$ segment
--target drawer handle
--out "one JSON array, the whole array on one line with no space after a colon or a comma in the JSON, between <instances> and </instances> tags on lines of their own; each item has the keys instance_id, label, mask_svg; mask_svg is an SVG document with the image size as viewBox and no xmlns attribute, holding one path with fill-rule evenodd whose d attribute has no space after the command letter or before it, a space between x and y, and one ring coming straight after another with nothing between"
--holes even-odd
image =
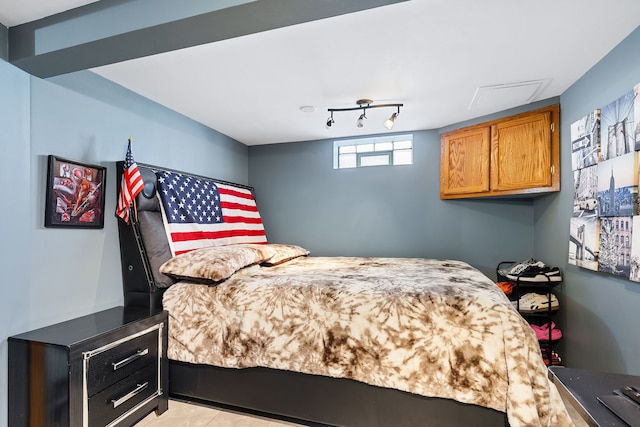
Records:
<instances>
[{"instance_id":1,"label":"drawer handle","mask_svg":"<svg viewBox=\"0 0 640 427\"><path fill-rule=\"evenodd\" d=\"M127 365L144 356L148 354L150 349L146 348L143 350L139 350L134 354L118 362L113 362L112 364L114 372L115 371L122 367Z\"/></svg>"},{"instance_id":2,"label":"drawer handle","mask_svg":"<svg viewBox=\"0 0 640 427\"><path fill-rule=\"evenodd\" d=\"M146 382L142 384L137 384L136 388L127 394L118 399L115 399L111 400L114 409L116 408L128 400L141 392L147 388L149 384L148 380L147 382Z\"/></svg>"}]
</instances>

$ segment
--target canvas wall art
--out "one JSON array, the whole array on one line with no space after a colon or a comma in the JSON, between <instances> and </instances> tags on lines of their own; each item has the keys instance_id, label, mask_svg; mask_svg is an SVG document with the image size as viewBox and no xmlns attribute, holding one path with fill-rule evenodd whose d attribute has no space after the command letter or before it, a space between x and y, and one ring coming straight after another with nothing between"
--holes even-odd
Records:
<instances>
[{"instance_id":1,"label":"canvas wall art","mask_svg":"<svg viewBox=\"0 0 640 427\"><path fill-rule=\"evenodd\" d=\"M598 190L598 168L596 164L595 165L580 169L574 171L574 200L573 217L598 216L597 204Z\"/></svg>"},{"instance_id":2,"label":"canvas wall art","mask_svg":"<svg viewBox=\"0 0 640 427\"><path fill-rule=\"evenodd\" d=\"M576 170L597 164L600 159L600 110L598 109L583 117L571 125L572 170Z\"/></svg>"},{"instance_id":3,"label":"canvas wall art","mask_svg":"<svg viewBox=\"0 0 640 427\"><path fill-rule=\"evenodd\" d=\"M598 271L598 266L600 227L599 219L595 216L589 217L577 217L571 218L570 225L569 264L576 265L591 270Z\"/></svg>"},{"instance_id":4,"label":"canvas wall art","mask_svg":"<svg viewBox=\"0 0 640 427\"><path fill-rule=\"evenodd\" d=\"M640 82L619 98L599 109L593 111L571 124L572 168L574 172L574 193L573 210L570 221L569 263L587 269L613 274L640 283L640 199L638 194L640 181Z\"/></svg>"},{"instance_id":5,"label":"canvas wall art","mask_svg":"<svg viewBox=\"0 0 640 427\"><path fill-rule=\"evenodd\" d=\"M640 150L640 84L637 84L634 88L634 122L632 128L634 128L633 132L635 136L635 149L636 151Z\"/></svg>"},{"instance_id":6,"label":"canvas wall art","mask_svg":"<svg viewBox=\"0 0 640 427\"><path fill-rule=\"evenodd\" d=\"M597 165L598 213L599 217L624 216L629 216L638 215L638 152L633 151L627 154L615 157L613 159L602 161Z\"/></svg>"},{"instance_id":7,"label":"canvas wall art","mask_svg":"<svg viewBox=\"0 0 640 427\"><path fill-rule=\"evenodd\" d=\"M634 151L640 147L636 147L635 132L635 115L634 111L636 94L636 89L634 88L621 97L601 109L601 152L603 160L608 160Z\"/></svg>"},{"instance_id":8,"label":"canvas wall art","mask_svg":"<svg viewBox=\"0 0 640 427\"><path fill-rule=\"evenodd\" d=\"M631 253L630 272L629 279L636 282L640 282L640 231L636 231L635 233L632 233L631 242ZM632 230L640 230L640 216L633 217Z\"/></svg>"},{"instance_id":9,"label":"canvas wall art","mask_svg":"<svg viewBox=\"0 0 640 427\"><path fill-rule=\"evenodd\" d=\"M627 216L625 217L612 217L600 218L600 245L598 253L598 270L604 272L627 278L630 276L631 256L631 245L633 226L633 217Z\"/></svg>"}]
</instances>

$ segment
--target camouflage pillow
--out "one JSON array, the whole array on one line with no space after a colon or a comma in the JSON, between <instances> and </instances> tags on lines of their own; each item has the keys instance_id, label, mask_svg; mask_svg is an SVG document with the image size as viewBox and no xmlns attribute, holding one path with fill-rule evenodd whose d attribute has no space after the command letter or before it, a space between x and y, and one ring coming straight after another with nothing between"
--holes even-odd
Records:
<instances>
[{"instance_id":1,"label":"camouflage pillow","mask_svg":"<svg viewBox=\"0 0 640 427\"><path fill-rule=\"evenodd\" d=\"M235 244L224 246L216 246L198 249L173 257L164 263L160 268L160 272L179 279L188 280L208 284L216 284L226 279L238 271L248 266L261 263L273 257L273 252L269 251L264 244Z\"/></svg>"},{"instance_id":2,"label":"camouflage pillow","mask_svg":"<svg viewBox=\"0 0 640 427\"><path fill-rule=\"evenodd\" d=\"M306 249L299 246L294 245L282 244L266 244L266 249L272 253L272 256L267 260L263 262L263 265L272 266L280 264L298 257L305 256L309 255L310 252Z\"/></svg>"}]
</instances>

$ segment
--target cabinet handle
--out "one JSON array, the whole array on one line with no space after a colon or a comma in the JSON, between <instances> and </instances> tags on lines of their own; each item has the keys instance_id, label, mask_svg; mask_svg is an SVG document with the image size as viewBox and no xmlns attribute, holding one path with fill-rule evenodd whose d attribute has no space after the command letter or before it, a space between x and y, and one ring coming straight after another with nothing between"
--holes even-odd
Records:
<instances>
[{"instance_id":1,"label":"cabinet handle","mask_svg":"<svg viewBox=\"0 0 640 427\"><path fill-rule=\"evenodd\" d=\"M122 367L127 365L140 358L148 354L150 349L146 348L143 350L139 350L134 354L118 362L113 362L112 364L114 372L115 371Z\"/></svg>"},{"instance_id":2,"label":"cabinet handle","mask_svg":"<svg viewBox=\"0 0 640 427\"><path fill-rule=\"evenodd\" d=\"M128 400L141 392L147 388L149 384L148 380L147 382L146 382L142 384L137 384L136 388L130 392L118 399L115 399L111 400L114 409L116 408Z\"/></svg>"}]
</instances>

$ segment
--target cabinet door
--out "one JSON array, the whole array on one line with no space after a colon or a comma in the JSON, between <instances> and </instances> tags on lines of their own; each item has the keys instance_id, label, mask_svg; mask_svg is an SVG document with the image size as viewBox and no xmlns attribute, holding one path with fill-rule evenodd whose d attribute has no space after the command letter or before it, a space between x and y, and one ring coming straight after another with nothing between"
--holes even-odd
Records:
<instances>
[{"instance_id":1,"label":"cabinet door","mask_svg":"<svg viewBox=\"0 0 640 427\"><path fill-rule=\"evenodd\" d=\"M485 127L468 129L446 133L441 136L441 157L440 184L441 196L480 193L489 191L489 184L490 174L489 170L490 162L490 127Z\"/></svg>"},{"instance_id":2,"label":"cabinet door","mask_svg":"<svg viewBox=\"0 0 640 427\"><path fill-rule=\"evenodd\" d=\"M516 119L504 121L491 126L492 141L491 146L492 163L494 166L492 170L491 183L492 190L504 191L529 188L548 187L552 185L552 129L552 118L550 110Z\"/></svg>"}]
</instances>

